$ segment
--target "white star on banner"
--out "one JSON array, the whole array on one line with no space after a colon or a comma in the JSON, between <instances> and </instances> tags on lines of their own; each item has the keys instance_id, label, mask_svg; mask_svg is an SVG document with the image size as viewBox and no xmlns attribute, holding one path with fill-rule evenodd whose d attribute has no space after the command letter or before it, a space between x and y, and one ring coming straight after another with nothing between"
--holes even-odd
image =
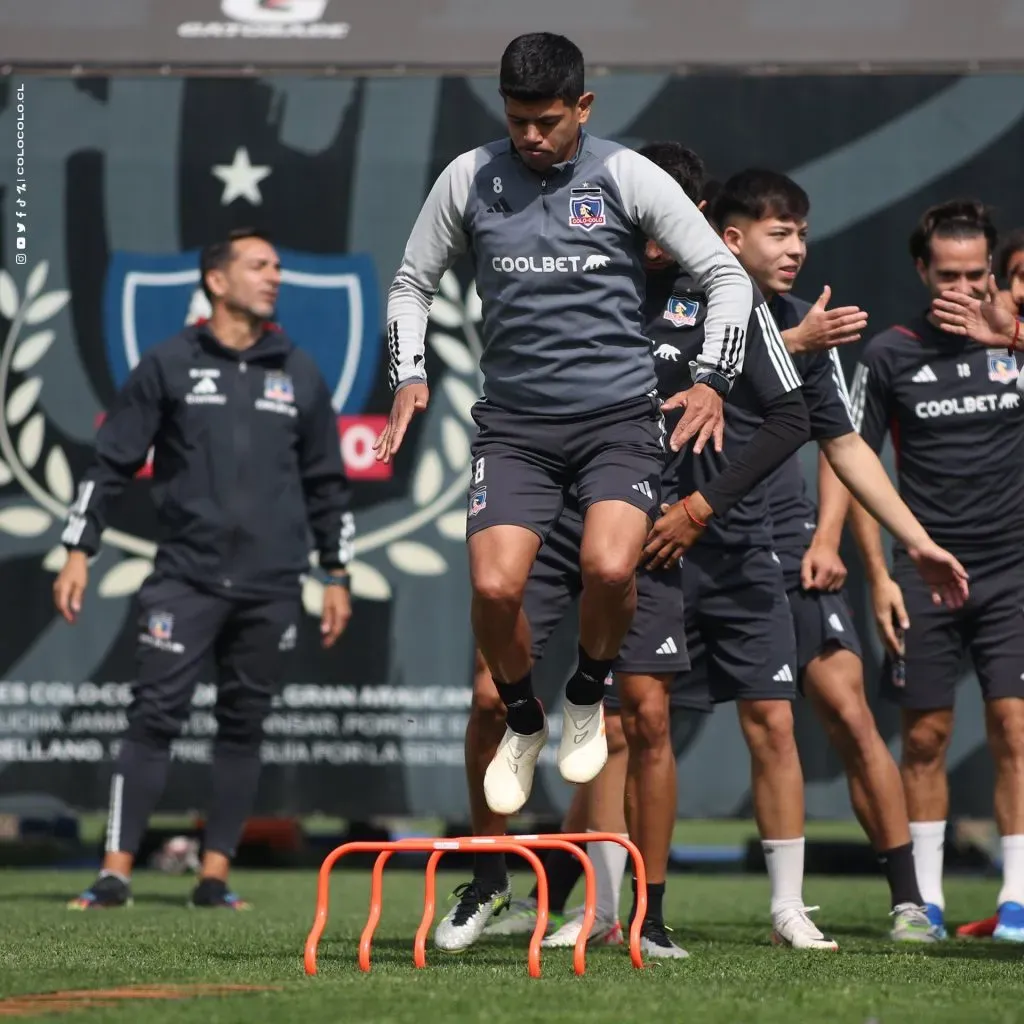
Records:
<instances>
[{"instance_id":1,"label":"white star on banner","mask_svg":"<svg viewBox=\"0 0 1024 1024\"><path fill-rule=\"evenodd\" d=\"M225 184L221 199L221 205L228 205L238 198L245 198L251 205L261 205L262 199L258 183L271 174L271 167L267 165L255 166L251 164L248 152L245 147L239 147L235 152L232 163L212 166L211 173Z\"/></svg>"}]
</instances>

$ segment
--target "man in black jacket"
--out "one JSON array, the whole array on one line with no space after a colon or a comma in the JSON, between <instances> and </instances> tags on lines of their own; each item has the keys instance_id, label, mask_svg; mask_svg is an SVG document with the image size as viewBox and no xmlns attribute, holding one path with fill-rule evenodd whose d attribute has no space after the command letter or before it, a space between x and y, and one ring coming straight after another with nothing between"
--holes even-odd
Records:
<instances>
[{"instance_id":1,"label":"man in black jacket","mask_svg":"<svg viewBox=\"0 0 1024 1024\"><path fill-rule=\"evenodd\" d=\"M81 480L62 539L70 555L53 588L56 607L69 622L76 622L88 581L88 558L98 550L110 505L153 450L153 493L163 531L153 571L139 593L138 676L112 781L104 863L97 881L70 906L81 910L130 904L130 874L147 822L165 786L171 741L178 735L206 657L213 653L219 673L211 788L201 876L190 900L197 907L246 907L227 887L228 868L257 791L263 724L298 631L301 575L309 569L309 531L313 534L326 581L321 630L325 648L335 644L351 614L346 567L352 553L354 529L329 390L315 364L271 322L280 283L280 263L272 244L257 232L238 229L200 255L201 281L212 307L211 318L150 349L139 361L98 433L94 462Z\"/></svg>"}]
</instances>

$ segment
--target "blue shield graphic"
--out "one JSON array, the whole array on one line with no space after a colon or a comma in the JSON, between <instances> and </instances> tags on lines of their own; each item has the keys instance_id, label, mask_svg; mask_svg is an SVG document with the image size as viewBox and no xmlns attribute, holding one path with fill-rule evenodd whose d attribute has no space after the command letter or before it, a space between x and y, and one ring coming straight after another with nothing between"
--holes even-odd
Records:
<instances>
[{"instance_id":1,"label":"blue shield graphic","mask_svg":"<svg viewBox=\"0 0 1024 1024\"><path fill-rule=\"evenodd\" d=\"M686 297L681 297L673 295L668 300L662 316L676 327L692 326L696 324L700 308L699 301Z\"/></svg>"},{"instance_id":2,"label":"blue shield graphic","mask_svg":"<svg viewBox=\"0 0 1024 1024\"><path fill-rule=\"evenodd\" d=\"M276 318L289 337L315 360L331 391L336 412L352 415L362 412L376 381L382 349L377 279L370 255L314 255L278 249L283 269ZM120 388L146 349L180 332L200 304L195 300L199 287L198 250L166 255L120 252L112 254L106 281L104 309L104 330L109 367L115 384Z\"/></svg>"}]
</instances>

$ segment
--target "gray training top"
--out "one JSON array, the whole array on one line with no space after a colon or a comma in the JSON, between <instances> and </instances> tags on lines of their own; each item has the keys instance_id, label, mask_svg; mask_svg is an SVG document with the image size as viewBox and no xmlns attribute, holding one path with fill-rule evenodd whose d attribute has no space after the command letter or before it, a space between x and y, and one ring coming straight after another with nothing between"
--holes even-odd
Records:
<instances>
[{"instance_id":1,"label":"gray training top","mask_svg":"<svg viewBox=\"0 0 1024 1024\"><path fill-rule=\"evenodd\" d=\"M645 332L642 309L646 283L642 260L646 238L654 239L695 278L707 298L705 343L692 368L695 377L716 372L731 381L742 368L746 327L751 313L752 289L749 277L674 179L636 151L582 132L576 157L542 175L526 167L508 138L459 155L438 177L414 226L388 299L389 382L393 389L425 379L424 344L429 308L444 273L462 252L471 250L482 308L484 398L506 409L573 416L641 397L658 387L651 343Z\"/></svg>"}]
</instances>

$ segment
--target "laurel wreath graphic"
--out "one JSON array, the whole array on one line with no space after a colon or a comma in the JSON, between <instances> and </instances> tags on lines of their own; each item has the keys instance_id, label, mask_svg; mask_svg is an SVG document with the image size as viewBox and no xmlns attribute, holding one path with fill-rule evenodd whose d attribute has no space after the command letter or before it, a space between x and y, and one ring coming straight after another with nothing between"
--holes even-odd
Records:
<instances>
[{"instance_id":1,"label":"laurel wreath graphic","mask_svg":"<svg viewBox=\"0 0 1024 1024\"><path fill-rule=\"evenodd\" d=\"M380 601L389 599L393 590L387 576L365 558L380 553L394 569L411 576L439 576L448 571L448 561L431 541L464 542L466 520L465 493L469 482L471 411L480 391L479 360L482 348L477 328L482 313L474 281L463 292L457 277L449 270L431 307L428 343L447 368L432 396L411 491L412 511L385 526L355 537L356 558L350 566L353 597ZM17 483L29 502L0 508L0 532L23 538L37 538L66 517L74 495L74 482L67 456L58 442L48 444L45 414L36 409L45 381L32 371L56 341L56 331L47 328L26 333L25 328L36 328L55 317L71 299L69 290L43 291L49 271L48 261L40 261L28 275L22 298L10 273L0 268L0 316L10 323L0 354L0 394L4 399L0 427L0 489ZM109 569L97 584L97 593L106 599L134 594L152 570L156 544L121 530L106 529L102 542L128 556ZM310 574L303 579L303 604L309 615L321 615L324 586ZM58 544L47 553L42 564L47 571L59 572L67 558L64 547Z\"/></svg>"}]
</instances>

